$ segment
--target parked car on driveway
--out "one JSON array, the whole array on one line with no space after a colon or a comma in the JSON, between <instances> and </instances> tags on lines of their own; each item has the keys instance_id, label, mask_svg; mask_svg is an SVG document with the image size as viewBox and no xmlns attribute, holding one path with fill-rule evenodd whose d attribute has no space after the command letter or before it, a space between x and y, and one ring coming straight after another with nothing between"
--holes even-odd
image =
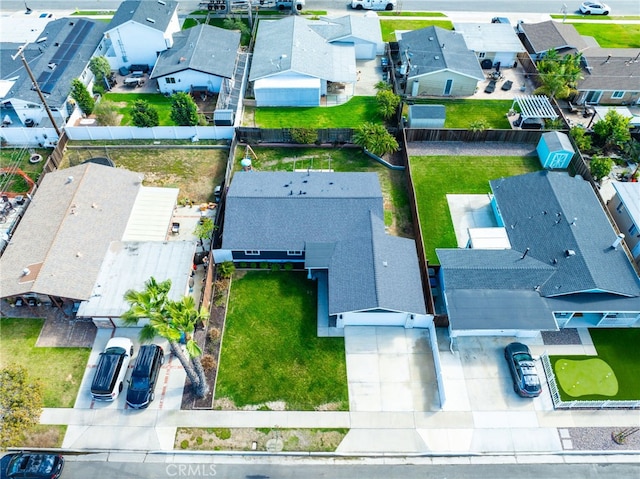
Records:
<instances>
[{"instance_id":1,"label":"parked car on driveway","mask_svg":"<svg viewBox=\"0 0 640 479\"><path fill-rule=\"evenodd\" d=\"M522 397L532 398L540 395L541 391L541 385L539 377L536 370L535 363L531 355L529 348L524 344L518 342L514 342L506 346L504 354L507 361L512 378L514 391Z\"/></svg>"},{"instance_id":2,"label":"parked car on driveway","mask_svg":"<svg viewBox=\"0 0 640 479\"><path fill-rule=\"evenodd\" d=\"M141 346L132 373L129 388L128 388L126 401L129 406L136 409L142 409L148 407L155 397L154 391L160 368L164 362L164 351L160 346L153 344Z\"/></svg>"},{"instance_id":3,"label":"parked car on driveway","mask_svg":"<svg viewBox=\"0 0 640 479\"><path fill-rule=\"evenodd\" d=\"M587 1L581 4L579 8L582 13L586 15L594 14L595 15L608 15L611 11L610 7L604 3Z\"/></svg>"},{"instance_id":4,"label":"parked car on driveway","mask_svg":"<svg viewBox=\"0 0 640 479\"><path fill-rule=\"evenodd\" d=\"M26 479L56 479L60 477L64 464L64 460L63 456L56 454L22 452L14 454L9 454L10 457L5 476L9 479L17 478ZM0 476L5 477L4 473Z\"/></svg>"},{"instance_id":5,"label":"parked car on driveway","mask_svg":"<svg viewBox=\"0 0 640 479\"><path fill-rule=\"evenodd\" d=\"M119 393L123 390L125 378L134 349L130 338L114 337L109 340L104 351L100 355L94 378L91 387L91 394L95 400L104 401L112 401L118 397Z\"/></svg>"}]
</instances>

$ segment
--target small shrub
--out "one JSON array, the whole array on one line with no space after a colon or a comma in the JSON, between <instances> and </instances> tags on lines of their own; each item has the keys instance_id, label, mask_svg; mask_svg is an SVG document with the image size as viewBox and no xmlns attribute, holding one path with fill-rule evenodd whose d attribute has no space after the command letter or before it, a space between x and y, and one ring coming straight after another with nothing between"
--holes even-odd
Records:
<instances>
[{"instance_id":1,"label":"small shrub","mask_svg":"<svg viewBox=\"0 0 640 479\"><path fill-rule=\"evenodd\" d=\"M581 126L575 126L570 129L570 134L579 150L584 151L589 151L592 147L592 143L591 136L587 133L586 129Z\"/></svg>"},{"instance_id":2,"label":"small shrub","mask_svg":"<svg viewBox=\"0 0 640 479\"><path fill-rule=\"evenodd\" d=\"M317 130L310 128L291 128L290 133L291 137L294 142L300 144L313 144L317 139Z\"/></svg>"},{"instance_id":3,"label":"small shrub","mask_svg":"<svg viewBox=\"0 0 640 479\"><path fill-rule=\"evenodd\" d=\"M469 126L469 130L473 132L478 132L485 131L488 127L487 123L484 119L480 119L470 122Z\"/></svg>"},{"instance_id":4,"label":"small shrub","mask_svg":"<svg viewBox=\"0 0 640 479\"><path fill-rule=\"evenodd\" d=\"M285 263L284 266L284 270L287 271L292 271L294 267L292 263Z\"/></svg>"},{"instance_id":5,"label":"small shrub","mask_svg":"<svg viewBox=\"0 0 640 479\"><path fill-rule=\"evenodd\" d=\"M257 268L257 263L253 262L251 263L250 264L250 268L255 269Z\"/></svg>"},{"instance_id":6,"label":"small shrub","mask_svg":"<svg viewBox=\"0 0 640 479\"><path fill-rule=\"evenodd\" d=\"M211 328L208 333L209 339L210 340L214 342L215 342L219 340L221 336L221 332L219 328Z\"/></svg>"},{"instance_id":7,"label":"small shrub","mask_svg":"<svg viewBox=\"0 0 640 479\"><path fill-rule=\"evenodd\" d=\"M591 161L589 167L592 174L596 180L600 180L604 178L609 175L613 166L613 162L611 158L603 157L594 157Z\"/></svg>"},{"instance_id":8,"label":"small shrub","mask_svg":"<svg viewBox=\"0 0 640 479\"><path fill-rule=\"evenodd\" d=\"M222 440L226 440L230 438L231 436L231 430L228 428L214 428L214 431L213 431L216 436L217 437Z\"/></svg>"},{"instance_id":9,"label":"small shrub","mask_svg":"<svg viewBox=\"0 0 640 479\"><path fill-rule=\"evenodd\" d=\"M233 262L231 261L228 261L218 264L218 274L223 278L228 278L232 276L235 271L235 266Z\"/></svg>"},{"instance_id":10,"label":"small shrub","mask_svg":"<svg viewBox=\"0 0 640 479\"><path fill-rule=\"evenodd\" d=\"M256 432L257 431L265 435L268 435L271 431L271 429L269 428L256 428Z\"/></svg>"},{"instance_id":11,"label":"small shrub","mask_svg":"<svg viewBox=\"0 0 640 479\"><path fill-rule=\"evenodd\" d=\"M270 265L266 262L261 262L259 267L261 268L259 269L267 269L269 266Z\"/></svg>"},{"instance_id":12,"label":"small shrub","mask_svg":"<svg viewBox=\"0 0 640 479\"><path fill-rule=\"evenodd\" d=\"M189 441L185 439L186 440L181 441L180 445L181 449L188 449L189 445Z\"/></svg>"},{"instance_id":13,"label":"small shrub","mask_svg":"<svg viewBox=\"0 0 640 479\"><path fill-rule=\"evenodd\" d=\"M197 446L198 445L202 445L203 443L203 438L200 436L199 435L196 439Z\"/></svg>"},{"instance_id":14,"label":"small shrub","mask_svg":"<svg viewBox=\"0 0 640 479\"><path fill-rule=\"evenodd\" d=\"M216 368L217 366L217 362L215 358L211 355L210 354L206 354L202 356L201 361L202 366L205 370L206 371L210 371Z\"/></svg>"},{"instance_id":15,"label":"small shrub","mask_svg":"<svg viewBox=\"0 0 640 479\"><path fill-rule=\"evenodd\" d=\"M280 271L281 267L282 266L278 263L273 263L270 268L272 272L275 272Z\"/></svg>"},{"instance_id":16,"label":"small shrub","mask_svg":"<svg viewBox=\"0 0 640 479\"><path fill-rule=\"evenodd\" d=\"M258 408L258 411L270 411L271 409L265 403Z\"/></svg>"},{"instance_id":17,"label":"small shrub","mask_svg":"<svg viewBox=\"0 0 640 479\"><path fill-rule=\"evenodd\" d=\"M245 262L240 262L240 268L247 268L248 264Z\"/></svg>"}]
</instances>

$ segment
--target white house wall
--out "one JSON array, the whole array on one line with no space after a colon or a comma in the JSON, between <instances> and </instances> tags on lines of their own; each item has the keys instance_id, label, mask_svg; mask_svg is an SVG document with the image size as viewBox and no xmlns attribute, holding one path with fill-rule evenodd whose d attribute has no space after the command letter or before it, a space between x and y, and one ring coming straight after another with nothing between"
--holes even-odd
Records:
<instances>
[{"instance_id":1,"label":"white house wall","mask_svg":"<svg viewBox=\"0 0 640 479\"><path fill-rule=\"evenodd\" d=\"M168 30L168 33L164 33L158 30L133 22L127 22L105 33L110 38L113 49L113 56L107 56L107 59L113 69L117 69L123 66L127 67L133 64L145 64L152 68L156 61L158 54L172 45L172 24ZM176 18L177 29L174 31L179 31L179 25Z\"/></svg>"},{"instance_id":2,"label":"white house wall","mask_svg":"<svg viewBox=\"0 0 640 479\"><path fill-rule=\"evenodd\" d=\"M405 325L410 319L410 314L402 312L349 312L338 315L336 327L340 328L347 326L400 326L405 327Z\"/></svg>"},{"instance_id":3,"label":"white house wall","mask_svg":"<svg viewBox=\"0 0 640 479\"><path fill-rule=\"evenodd\" d=\"M320 102L322 86L324 82L319 79L292 73L287 73L254 81L254 94L257 106L319 106Z\"/></svg>"},{"instance_id":4,"label":"white house wall","mask_svg":"<svg viewBox=\"0 0 640 479\"><path fill-rule=\"evenodd\" d=\"M358 38L350 38L348 39L342 40L339 42L333 42L334 45L353 45L355 50L355 56L356 60L365 60L374 59L377 54L384 54L384 45L382 48L380 53L378 53L378 49L376 44L372 42L363 40Z\"/></svg>"},{"instance_id":5,"label":"white house wall","mask_svg":"<svg viewBox=\"0 0 640 479\"><path fill-rule=\"evenodd\" d=\"M210 92L217 93L221 90L222 78L217 76L193 70L187 70L157 78L159 88L162 93L172 94L179 91L184 92L189 92L191 87L207 87ZM176 80L173 82L169 79ZM170 82L167 82L168 78Z\"/></svg>"}]
</instances>

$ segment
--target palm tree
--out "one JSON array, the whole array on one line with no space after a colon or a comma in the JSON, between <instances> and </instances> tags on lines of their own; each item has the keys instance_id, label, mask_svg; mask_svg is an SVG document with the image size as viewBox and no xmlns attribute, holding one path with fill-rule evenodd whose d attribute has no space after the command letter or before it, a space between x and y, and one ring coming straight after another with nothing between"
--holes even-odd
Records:
<instances>
[{"instance_id":1,"label":"palm tree","mask_svg":"<svg viewBox=\"0 0 640 479\"><path fill-rule=\"evenodd\" d=\"M145 284L144 289L140 291L130 290L126 292L124 298L130 304L130 309L121 316L126 325L137 325L140 319L148 319L149 323L142 327L139 337L142 342L150 342L155 336L160 336L168 340L171 351L176 356L183 366L197 396L204 397L209 390L199 358L201 351L193 337L196 322L207 318L206 309L197 311L193 297L187 296L180 301L173 301L168 299L168 294L171 287L171 280L159 282L152 276ZM179 343L184 336L187 340L185 353Z\"/></svg>"}]
</instances>

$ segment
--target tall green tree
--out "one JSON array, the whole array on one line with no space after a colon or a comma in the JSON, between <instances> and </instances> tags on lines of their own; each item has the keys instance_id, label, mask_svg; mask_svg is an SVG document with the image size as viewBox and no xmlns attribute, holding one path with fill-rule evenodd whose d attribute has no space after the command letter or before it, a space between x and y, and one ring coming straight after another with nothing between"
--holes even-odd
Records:
<instances>
[{"instance_id":1,"label":"tall green tree","mask_svg":"<svg viewBox=\"0 0 640 479\"><path fill-rule=\"evenodd\" d=\"M159 125L159 115L157 109L144 100L135 100L131 110L131 118L134 125L138 127L154 127Z\"/></svg>"},{"instance_id":2,"label":"tall green tree","mask_svg":"<svg viewBox=\"0 0 640 479\"><path fill-rule=\"evenodd\" d=\"M537 67L539 74L539 80L541 85L535 92L539 94L544 94L552 98L566 99L576 91L578 81L582 78L582 71L581 66L582 54L580 53L574 55L570 54L562 56L559 55L556 50L549 50L543 59L538 62Z\"/></svg>"},{"instance_id":3,"label":"tall green tree","mask_svg":"<svg viewBox=\"0 0 640 479\"><path fill-rule=\"evenodd\" d=\"M186 93L182 92L177 92L171 96L171 118L178 126L196 126L199 122L199 118L196 104L192 97Z\"/></svg>"},{"instance_id":4,"label":"tall green tree","mask_svg":"<svg viewBox=\"0 0 640 479\"><path fill-rule=\"evenodd\" d=\"M79 107L84 114L89 115L92 113L95 106L95 102L92 96L85 86L78 78L72 80L72 83L70 95L77 103Z\"/></svg>"},{"instance_id":5,"label":"tall green tree","mask_svg":"<svg viewBox=\"0 0 640 479\"><path fill-rule=\"evenodd\" d=\"M4 450L8 447L21 445L26 433L38 424L43 405L42 385L38 380L31 378L27 370L23 365L11 364L0 369L0 450Z\"/></svg>"},{"instance_id":6,"label":"tall green tree","mask_svg":"<svg viewBox=\"0 0 640 479\"><path fill-rule=\"evenodd\" d=\"M223 23L223 28L231 30L238 30L241 35L241 43L244 45L248 44L248 41L250 36L251 30L249 26L242 18L238 17L226 17Z\"/></svg>"},{"instance_id":7,"label":"tall green tree","mask_svg":"<svg viewBox=\"0 0 640 479\"><path fill-rule=\"evenodd\" d=\"M600 120L593 125L593 130L600 143L605 149L618 148L622 148L631 138L629 126L630 119L623 116L615 110L609 110L603 119Z\"/></svg>"},{"instance_id":8,"label":"tall green tree","mask_svg":"<svg viewBox=\"0 0 640 479\"><path fill-rule=\"evenodd\" d=\"M601 180L609 175L613 166L613 162L610 158L604 157L594 157L591 161L589 166L591 173L596 180Z\"/></svg>"},{"instance_id":9,"label":"tall green tree","mask_svg":"<svg viewBox=\"0 0 640 479\"><path fill-rule=\"evenodd\" d=\"M111 68L109 63L105 56L92 57L89 63L89 68L96 78L96 82L102 82L103 78L108 78L111 73Z\"/></svg>"},{"instance_id":10,"label":"tall green tree","mask_svg":"<svg viewBox=\"0 0 640 479\"><path fill-rule=\"evenodd\" d=\"M392 118L396 112L401 100L399 96L392 91L387 89L379 89L376 94L377 110L380 115L386 120Z\"/></svg>"},{"instance_id":11,"label":"tall green tree","mask_svg":"<svg viewBox=\"0 0 640 479\"><path fill-rule=\"evenodd\" d=\"M374 154L380 156L397 151L398 147L397 141L387 130L384 125L368 122L366 122L356 128L354 134L354 143L364 148Z\"/></svg>"},{"instance_id":12,"label":"tall green tree","mask_svg":"<svg viewBox=\"0 0 640 479\"><path fill-rule=\"evenodd\" d=\"M141 329L139 337L142 342L152 341L156 336L160 336L168 340L171 351L178 359L183 366L197 397L204 397L208 392L208 386L200 358L202 351L194 340L193 336L197 322L206 320L207 312L203 307L199 312L192 296L185 296L179 301L170 300L168 296L171 286L171 280L159 282L152 276L145 284L144 289L140 291L130 290L125 293L125 299L131 308L121 316L126 325L137 325L140 319L148 319L148 323ZM185 353L180 344L181 340L186 341Z\"/></svg>"}]
</instances>

